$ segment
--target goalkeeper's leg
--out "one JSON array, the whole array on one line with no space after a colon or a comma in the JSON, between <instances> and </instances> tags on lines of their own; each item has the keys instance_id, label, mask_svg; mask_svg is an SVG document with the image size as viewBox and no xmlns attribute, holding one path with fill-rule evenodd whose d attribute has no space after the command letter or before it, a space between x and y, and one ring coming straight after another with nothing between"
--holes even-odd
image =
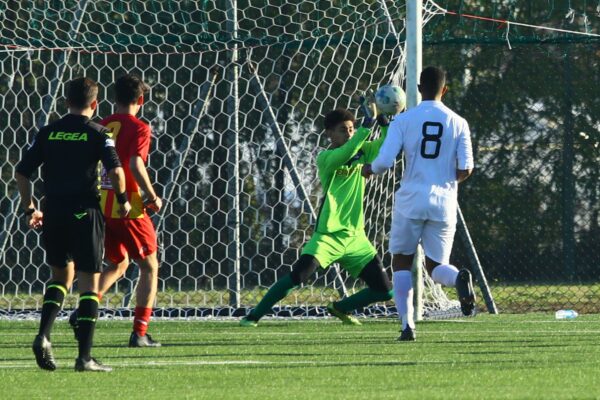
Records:
<instances>
[{"instance_id":1,"label":"goalkeeper's leg","mask_svg":"<svg viewBox=\"0 0 600 400\"><path fill-rule=\"evenodd\" d=\"M380 258L376 255L362 270L359 276L367 285L368 287L352 295L334 303L335 309L347 314L354 310L361 308L373 303L378 302L391 300L393 294L392 285L384 269Z\"/></svg>"},{"instance_id":2,"label":"goalkeeper's leg","mask_svg":"<svg viewBox=\"0 0 600 400\"><path fill-rule=\"evenodd\" d=\"M244 318L241 323L243 325L255 325L257 321L270 311L275 304L285 297L295 288L301 284L307 282L309 278L316 270L321 265L314 256L307 254L302 254L294 266L292 272L280 279L271 287L263 298L247 317Z\"/></svg>"}]
</instances>

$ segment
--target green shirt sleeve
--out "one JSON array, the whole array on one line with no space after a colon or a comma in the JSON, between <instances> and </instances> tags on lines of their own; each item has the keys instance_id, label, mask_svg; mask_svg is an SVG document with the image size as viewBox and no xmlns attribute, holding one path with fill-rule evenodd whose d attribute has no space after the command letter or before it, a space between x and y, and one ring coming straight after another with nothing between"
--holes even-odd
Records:
<instances>
[{"instance_id":1,"label":"green shirt sleeve","mask_svg":"<svg viewBox=\"0 0 600 400\"><path fill-rule=\"evenodd\" d=\"M335 170L347 163L363 146L366 140L369 136L371 132L368 128L360 127L352 137L343 145L337 148L321 152L317 158L317 166L321 175L328 175L333 174Z\"/></svg>"},{"instance_id":2,"label":"green shirt sleeve","mask_svg":"<svg viewBox=\"0 0 600 400\"><path fill-rule=\"evenodd\" d=\"M365 142L362 149L365 154L365 158L367 163L371 163L377 156L382 145L387 135L388 130L388 126L380 128L381 134L379 138L373 141Z\"/></svg>"}]
</instances>

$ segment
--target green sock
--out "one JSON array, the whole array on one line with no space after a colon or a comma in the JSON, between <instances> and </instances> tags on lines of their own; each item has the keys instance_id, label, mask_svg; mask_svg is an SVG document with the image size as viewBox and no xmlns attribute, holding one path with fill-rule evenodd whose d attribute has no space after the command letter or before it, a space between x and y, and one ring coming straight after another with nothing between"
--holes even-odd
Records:
<instances>
[{"instance_id":1,"label":"green sock","mask_svg":"<svg viewBox=\"0 0 600 400\"><path fill-rule=\"evenodd\" d=\"M273 305L288 295L296 285L292 281L291 276L288 274L276 282L268 291L251 313L250 317L258 321L261 318L272 309Z\"/></svg>"},{"instance_id":2,"label":"green sock","mask_svg":"<svg viewBox=\"0 0 600 400\"><path fill-rule=\"evenodd\" d=\"M366 288L354 294L339 301L334 304L336 309L344 313L348 313L356 309L364 307L372 303L380 301L386 301L391 299L393 295L393 291L385 292L373 290L369 288Z\"/></svg>"}]
</instances>

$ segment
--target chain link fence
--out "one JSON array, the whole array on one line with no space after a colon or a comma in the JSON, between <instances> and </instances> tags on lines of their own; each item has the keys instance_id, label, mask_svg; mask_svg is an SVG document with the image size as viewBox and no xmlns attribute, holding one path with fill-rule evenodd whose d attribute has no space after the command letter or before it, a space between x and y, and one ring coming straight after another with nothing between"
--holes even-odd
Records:
<instances>
[{"instance_id":1,"label":"chain link fence","mask_svg":"<svg viewBox=\"0 0 600 400\"><path fill-rule=\"evenodd\" d=\"M598 267L600 263L599 197L600 125L600 55L599 38L573 34L550 32L540 28L522 28L500 23L447 15L427 25L424 64L440 64L448 70L450 80L446 103L464 116L470 123L477 166L474 176L461 186L460 201L476 247L500 311L509 312L544 311L570 307L585 312L600 312L600 291ZM443 6L447 9L485 16L596 34L600 33L600 10L593 4L574 3L562 1L538 2L514 1L502 7L485 2L449 1ZM458 246L453 253L456 264L467 262Z\"/></svg>"}]
</instances>

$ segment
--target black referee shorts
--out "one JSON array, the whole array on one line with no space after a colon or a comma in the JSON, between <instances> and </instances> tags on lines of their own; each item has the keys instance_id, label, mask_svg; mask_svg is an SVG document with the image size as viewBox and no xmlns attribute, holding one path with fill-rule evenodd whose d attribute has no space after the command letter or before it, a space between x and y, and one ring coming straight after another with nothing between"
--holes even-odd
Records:
<instances>
[{"instance_id":1,"label":"black referee shorts","mask_svg":"<svg viewBox=\"0 0 600 400\"><path fill-rule=\"evenodd\" d=\"M105 228L103 216L99 206L61 207L52 206L45 209L44 214L42 238L48 264L57 268L65 267L69 261L74 261L76 271L95 273L101 272L104 252L104 242Z\"/></svg>"}]
</instances>

